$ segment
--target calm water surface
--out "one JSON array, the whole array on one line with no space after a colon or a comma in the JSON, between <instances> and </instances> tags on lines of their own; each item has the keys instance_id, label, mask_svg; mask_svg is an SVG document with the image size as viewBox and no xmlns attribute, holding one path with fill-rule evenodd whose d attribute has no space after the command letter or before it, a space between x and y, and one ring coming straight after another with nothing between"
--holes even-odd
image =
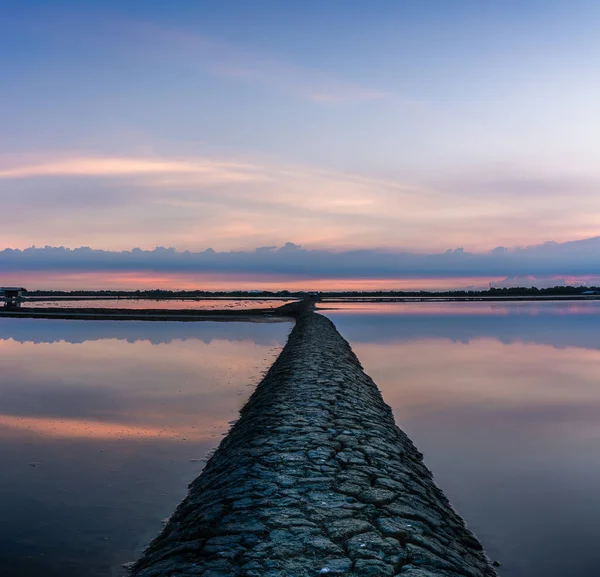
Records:
<instances>
[{"instance_id":1,"label":"calm water surface","mask_svg":"<svg viewBox=\"0 0 600 577\"><path fill-rule=\"evenodd\" d=\"M161 322L66 321L0 318L0 577L94 577L123 575L121 564L135 559L187 491L187 484L200 472L203 458L220 440L255 385L282 348L292 324L288 323L183 323Z\"/></svg>"},{"instance_id":2,"label":"calm water surface","mask_svg":"<svg viewBox=\"0 0 600 577\"><path fill-rule=\"evenodd\" d=\"M224 298L206 299L126 299L98 299L77 300L59 299L44 301L26 301L22 303L22 308L45 308L49 307L70 309L75 308L147 309L198 310L210 310L219 309L244 310L260 308L276 308L290 302L290 299L228 299Z\"/></svg>"},{"instance_id":3,"label":"calm water surface","mask_svg":"<svg viewBox=\"0 0 600 577\"><path fill-rule=\"evenodd\" d=\"M507 577L597 577L600 573L600 359L600 303L590 302L497 303L448 303L332 304L337 310L324 311L352 345L366 370L381 388L386 401L392 406L397 422L408 433L425 456L425 461L458 511L483 542L491 558L501 561L500 575Z\"/></svg>"},{"instance_id":4,"label":"calm water surface","mask_svg":"<svg viewBox=\"0 0 600 577\"><path fill-rule=\"evenodd\" d=\"M123 575L120 565L135 558L186 492L186 484L200 472L202 458L217 444L262 374L277 355L292 325L285 323L161 323L0 319L0 576L91 577ZM503 577L598 577L600 571L600 305L594 302L520 303L440 303L332 304L337 310L324 310L348 340L394 410L399 425L413 438L442 488L485 545L491 557L500 561Z\"/></svg>"}]
</instances>

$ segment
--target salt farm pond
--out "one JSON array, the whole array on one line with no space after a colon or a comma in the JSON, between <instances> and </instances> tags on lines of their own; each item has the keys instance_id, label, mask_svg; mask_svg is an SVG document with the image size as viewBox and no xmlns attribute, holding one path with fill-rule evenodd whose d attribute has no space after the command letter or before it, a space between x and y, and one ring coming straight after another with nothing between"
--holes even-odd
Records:
<instances>
[{"instance_id":1,"label":"salt farm pond","mask_svg":"<svg viewBox=\"0 0 600 577\"><path fill-rule=\"evenodd\" d=\"M121 564L135 558L185 494L187 483L199 473L202 459L217 443L287 338L291 323L68 321L0 318L0 454L4 468L0 481L0 575L88 576L123 575ZM398 423L414 441L442 489L494 559L503 563L498 572L505 577L561 576L594 577L600 572L600 490L600 302L493 303L321 303L322 313L331 318L392 406Z\"/></svg>"},{"instance_id":2,"label":"salt farm pond","mask_svg":"<svg viewBox=\"0 0 600 577\"><path fill-rule=\"evenodd\" d=\"M287 303L291 299L264 299L260 298L250 299L217 298L203 299L137 299L127 298L115 299L95 298L83 299L55 298L51 300L39 299L27 301L24 305L28 308L43 308L50 307L62 309L91 308L132 309L208 310L234 310L238 311L262 308L276 308Z\"/></svg>"},{"instance_id":3,"label":"salt farm pond","mask_svg":"<svg viewBox=\"0 0 600 577\"><path fill-rule=\"evenodd\" d=\"M256 384L285 343L292 323L167 322L69 321L26 319L0 319L0 453L4 470L0 480L0 576L85 577L124 575L121 565L134 559L162 526L161 522L185 495L188 483L199 473L205 454L217 445Z\"/></svg>"}]
</instances>

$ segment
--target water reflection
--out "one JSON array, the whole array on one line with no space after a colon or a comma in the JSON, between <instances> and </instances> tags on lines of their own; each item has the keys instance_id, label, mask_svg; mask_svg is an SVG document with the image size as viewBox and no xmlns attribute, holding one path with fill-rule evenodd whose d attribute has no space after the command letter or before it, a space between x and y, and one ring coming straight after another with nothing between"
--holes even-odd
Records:
<instances>
[{"instance_id":1,"label":"water reflection","mask_svg":"<svg viewBox=\"0 0 600 577\"><path fill-rule=\"evenodd\" d=\"M351 343L366 370L379 385L400 426L414 439L440 484L486 546L490 555L503 563L500 573L505 577L559 576L596 577L600 571L600 555L596 544L600 534L600 374L599 303L546 303L540 304L501 303L502 315L488 304L470 303L467 311L448 302L443 312L411 310L407 315L403 307L386 306L386 313L344 310L326 312Z\"/></svg>"},{"instance_id":2,"label":"water reflection","mask_svg":"<svg viewBox=\"0 0 600 577\"><path fill-rule=\"evenodd\" d=\"M380 306L372 303L345 303L343 309L327 309L319 311L337 321L343 322L343 335L352 342L375 342L380 343L435 338L440 338L467 343L474 339L488 337L505 343L528 342L551 345L558 348L570 346L600 350L600 301L589 302L499 303L388 303Z\"/></svg>"},{"instance_id":3,"label":"water reflection","mask_svg":"<svg viewBox=\"0 0 600 577\"><path fill-rule=\"evenodd\" d=\"M461 301L435 300L404 302L392 302L384 300L357 302L337 302L332 299L323 301L318 305L320 309L338 312L347 311L355 314L380 315L412 315L416 316L433 315L445 315L454 316L472 315L495 316L518 315L535 316L541 314L562 315L583 314L587 315L591 314L600 315L600 301L596 300L579 301L557 300L522 301Z\"/></svg>"},{"instance_id":4,"label":"water reflection","mask_svg":"<svg viewBox=\"0 0 600 577\"><path fill-rule=\"evenodd\" d=\"M0 343L4 340L12 340L22 343L57 343L63 341L67 343L82 343L95 340L114 339L124 340L130 343L146 341L154 345L171 343L175 341L199 340L209 345L213 340L229 340L240 341L251 340L263 346L271 341L271 332L267 330L256 330L256 324L288 322L280 319L261 319L255 322L251 320L235 323L235 330L231 329L231 321L218 322L210 321L189 322L139 321L90 321L17 318L2 318L0 324Z\"/></svg>"},{"instance_id":5,"label":"water reflection","mask_svg":"<svg viewBox=\"0 0 600 577\"><path fill-rule=\"evenodd\" d=\"M0 575L89 576L122 575L120 564L135 557L183 495L187 483L199 473L202 457L218 442L260 376L280 350L291 327L289 323L203 323L76 321L2 318L0 322L0 448ZM596 545L600 532L600 376L600 303L439 303L386 304L376 308L354 305L326 312L352 344L364 366L380 386L399 423L414 439L443 489L484 542L491 556L501 561L503 577L597 577L600 560Z\"/></svg>"},{"instance_id":6,"label":"water reflection","mask_svg":"<svg viewBox=\"0 0 600 577\"><path fill-rule=\"evenodd\" d=\"M3 472L0 482L0 575L89 576L122 575L121 564L134 558L160 527L160 520L168 515L185 493L187 483L199 473L203 456L218 443L262 374L277 355L291 327L290 323L163 323L0 319L0 456Z\"/></svg>"}]
</instances>

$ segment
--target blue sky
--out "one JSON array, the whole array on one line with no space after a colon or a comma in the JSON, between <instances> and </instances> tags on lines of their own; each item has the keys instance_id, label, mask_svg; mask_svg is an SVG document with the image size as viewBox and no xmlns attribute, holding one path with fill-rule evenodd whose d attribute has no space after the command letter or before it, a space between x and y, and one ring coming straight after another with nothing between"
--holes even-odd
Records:
<instances>
[{"instance_id":1,"label":"blue sky","mask_svg":"<svg viewBox=\"0 0 600 577\"><path fill-rule=\"evenodd\" d=\"M35 246L86 246L113 251L170 246L183 250L252 251L255 247L296 243L312 250L338 251L359 249L435 253L462 247L471 252L487 252L498 246L515 247L596 237L600 226L600 170L598 166L600 123L600 36L600 5L592 1L489 1L175 2L109 1L0 2L0 127L0 198L5 208L0 215L0 249Z\"/></svg>"}]
</instances>

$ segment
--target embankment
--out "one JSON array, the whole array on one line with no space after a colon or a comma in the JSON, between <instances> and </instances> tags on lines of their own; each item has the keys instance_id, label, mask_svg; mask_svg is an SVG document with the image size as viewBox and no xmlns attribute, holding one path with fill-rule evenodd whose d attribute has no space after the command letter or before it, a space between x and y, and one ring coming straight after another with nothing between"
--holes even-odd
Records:
<instances>
[{"instance_id":1,"label":"embankment","mask_svg":"<svg viewBox=\"0 0 600 577\"><path fill-rule=\"evenodd\" d=\"M183 321L187 322L208 320L223 321L244 321L275 320L296 315L299 309L305 310L308 301L297 301L274 308L222 309L163 309L89 308L75 307L71 308L51 307L0 307L0 317L53 319L70 320L110 320L175 321Z\"/></svg>"},{"instance_id":2,"label":"embankment","mask_svg":"<svg viewBox=\"0 0 600 577\"><path fill-rule=\"evenodd\" d=\"M226 577L299 577L321 575L431 577L492 577L496 575L480 545L437 486L412 441L395 425L391 409L385 404L375 383L364 373L356 355L328 319L311 312L300 314L287 345L241 412L241 416L198 477L164 529L131 570L135 577Z\"/></svg>"}]
</instances>

